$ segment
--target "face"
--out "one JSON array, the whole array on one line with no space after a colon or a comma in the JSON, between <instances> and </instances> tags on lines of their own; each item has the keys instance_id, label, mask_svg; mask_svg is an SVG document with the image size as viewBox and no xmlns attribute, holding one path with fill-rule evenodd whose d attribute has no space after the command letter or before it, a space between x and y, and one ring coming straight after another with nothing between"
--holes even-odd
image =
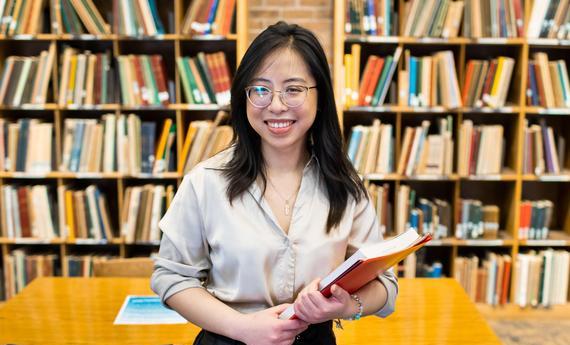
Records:
<instances>
[{"instance_id":1,"label":"face","mask_svg":"<svg viewBox=\"0 0 570 345\"><path fill-rule=\"evenodd\" d=\"M309 130L315 120L317 108L317 88L308 89L305 101L300 106L290 107L283 103L281 99L289 97L293 99L297 97L296 93L304 92L304 87L312 87L316 86L315 80L311 74L307 65L299 54L288 48L284 48L266 57L249 86L260 86L257 91L260 96L268 89L274 92L272 101L265 108L259 108L254 106L247 100L247 114L248 120L253 129L260 135L263 151L271 150L284 151L304 148ZM290 95L281 97L279 93L274 91L288 91Z\"/></svg>"}]
</instances>

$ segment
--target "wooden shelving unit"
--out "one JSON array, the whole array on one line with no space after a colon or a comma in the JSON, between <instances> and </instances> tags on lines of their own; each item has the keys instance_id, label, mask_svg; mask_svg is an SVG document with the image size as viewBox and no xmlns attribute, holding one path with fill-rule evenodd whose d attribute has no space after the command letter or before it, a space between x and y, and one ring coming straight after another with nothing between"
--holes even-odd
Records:
<instances>
[{"instance_id":1,"label":"wooden shelving unit","mask_svg":"<svg viewBox=\"0 0 570 345\"><path fill-rule=\"evenodd\" d=\"M184 103L181 80L174 60L180 56L192 56L201 51L208 53L222 51L226 54L232 76L248 46L248 2L236 1L235 32L226 37L214 36L191 36L181 34L181 25L191 0L159 0L159 13L168 33L163 35L150 37L129 37L115 34L105 35L77 35L44 33L35 35L0 36L0 63L12 55L36 55L54 45L58 58L54 66L46 104L15 107L0 105L0 117L12 120L23 118L37 118L54 124L55 169L62 163L63 125L65 118L101 118L102 114L112 113L116 115L142 112L146 118L157 121L159 127L165 118L172 118L176 124L176 158L181 159L182 144L190 121L194 120L213 119L219 109L228 109L217 105L198 105ZM167 78L175 83L170 105L147 107L128 107L117 103L77 107L62 107L57 104L60 59L64 46L97 52L109 50L113 58L123 54L160 54L165 61ZM182 180L182 174L178 172L132 175L117 173L74 173L54 171L44 174L34 174L1 171L0 176L0 186L8 184L26 185L47 184L55 190L58 186L67 185L84 187L90 184L101 186L111 206L111 216L115 235L119 234L119 220L123 207L123 198L126 187L151 183L178 186ZM97 254L114 255L119 257L146 256L158 250L158 242L136 243L127 243L125 239L120 237L108 242L104 241L56 239L49 241L30 239L10 239L0 236L0 265L3 265L3 258L13 250L19 248L29 249L32 253L58 254L62 275L68 276L68 269L61 258L74 254ZM113 16L112 1L94 1L107 21ZM48 20L50 1L45 1L44 20ZM5 283L2 276L0 284Z\"/></svg>"},{"instance_id":2,"label":"wooden shelving unit","mask_svg":"<svg viewBox=\"0 0 570 345\"><path fill-rule=\"evenodd\" d=\"M548 124L563 132L566 140L570 139L570 108L550 109L526 106L527 65L534 52L545 52L570 63L569 41L565 40L514 38L483 38L475 39L463 37L446 39L440 38L389 37L345 34L345 0L334 0L334 41L333 69L337 108L347 142L350 128L355 125L371 125L374 118L392 124L394 129L395 148L394 159L396 163L401 153L404 127L413 121L430 120L449 115L453 116L455 145L453 174L449 176L427 176L409 177L396 174L370 174L361 177L373 183L389 183L391 203L396 210L397 195L394 191L401 185L420 186L425 194L418 193L418 197L431 197L429 190L447 189L455 216L453 224L452 235L458 222L457 209L460 198L478 198L485 204L498 204L501 214L499 240L460 240L453 238L435 240L425 249L429 257L444 262L444 273L452 274L454 259L459 255L463 256L471 252L480 253L480 248L511 255L515 264L518 253L549 248L569 250L570 244L570 172L566 171L559 175L526 175L522 173L524 128L525 119L534 120L538 117L545 119ZM360 62L361 74L369 55L385 56L394 53L397 47L410 50L413 55L425 55L442 50L450 50L454 52L457 75L460 87L464 84L466 62L470 59L490 59L500 55L513 57L516 61L506 106L499 108L479 108L411 107L389 104L377 107L354 107L343 110L342 99L344 92L344 54L351 54L351 44L360 44L362 48ZM476 124L500 124L504 126L507 145L505 162L507 169L498 175L492 175L461 177L457 175L457 141L460 125L464 119L470 119ZM518 232L521 201L525 199L535 200L539 198L550 199L556 204L553 224L548 241L518 240ZM523 0L525 24L529 21L532 0ZM405 68L401 57L394 78L398 86L398 72ZM402 10L405 0L394 0L397 7ZM403 20L400 15L399 32L403 32ZM511 295L513 292L513 281L511 281ZM428 254L434 251L435 255Z\"/></svg>"}]
</instances>

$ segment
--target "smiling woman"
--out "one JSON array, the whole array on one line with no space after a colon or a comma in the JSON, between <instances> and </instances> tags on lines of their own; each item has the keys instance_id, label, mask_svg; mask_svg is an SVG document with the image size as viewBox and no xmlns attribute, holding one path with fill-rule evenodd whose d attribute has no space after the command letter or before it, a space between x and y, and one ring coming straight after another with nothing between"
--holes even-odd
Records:
<instances>
[{"instance_id":1,"label":"smiling woman","mask_svg":"<svg viewBox=\"0 0 570 345\"><path fill-rule=\"evenodd\" d=\"M314 34L299 26L280 22L269 27L256 38L246 52L237 70L231 92L231 121L235 133L231 147L197 166L186 176L160 225L163 235L151 285L166 304L203 329L194 344L336 344L331 320L339 318L357 319L362 315L374 314L383 317L393 312L397 291L397 281L392 271L388 271L352 295L335 285L333 295L327 299L317 290L319 278L325 276L362 246L382 240L375 211L358 176L344 153L328 65L324 52ZM293 302L298 320L279 320L278 315Z\"/></svg>"}]
</instances>

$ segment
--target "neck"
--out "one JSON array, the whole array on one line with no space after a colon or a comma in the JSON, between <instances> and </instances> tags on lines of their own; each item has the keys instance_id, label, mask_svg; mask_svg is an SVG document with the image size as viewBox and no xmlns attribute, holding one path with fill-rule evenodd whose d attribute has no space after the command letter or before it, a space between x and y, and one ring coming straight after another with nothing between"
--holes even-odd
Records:
<instances>
[{"instance_id":1,"label":"neck","mask_svg":"<svg viewBox=\"0 0 570 345\"><path fill-rule=\"evenodd\" d=\"M279 150L262 145L262 154L264 159L265 167L268 173L272 172L275 173L290 173L302 170L308 158L308 153L305 146L301 145L283 150Z\"/></svg>"}]
</instances>

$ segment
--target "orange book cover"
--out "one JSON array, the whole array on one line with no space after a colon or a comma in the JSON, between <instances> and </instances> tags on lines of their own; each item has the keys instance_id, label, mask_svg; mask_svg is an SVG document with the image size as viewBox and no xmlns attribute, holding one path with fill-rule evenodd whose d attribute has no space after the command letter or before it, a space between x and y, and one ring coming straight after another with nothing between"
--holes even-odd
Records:
<instances>
[{"instance_id":1,"label":"orange book cover","mask_svg":"<svg viewBox=\"0 0 570 345\"><path fill-rule=\"evenodd\" d=\"M360 84L358 104L360 106L364 105L364 99L366 90L367 90L371 80L371 73L374 68L376 60L379 58L377 56L371 55L368 59L364 70L362 75L362 79Z\"/></svg>"},{"instance_id":2,"label":"orange book cover","mask_svg":"<svg viewBox=\"0 0 570 345\"><path fill-rule=\"evenodd\" d=\"M319 284L319 290L326 297L331 297L331 287L335 284L341 287L349 293L353 293L405 258L405 257L421 248L432 239L431 234L427 234L420 236L415 230L411 229L396 237L361 248L323 279ZM296 318L294 311L293 304L279 315L279 318L284 320Z\"/></svg>"},{"instance_id":3,"label":"orange book cover","mask_svg":"<svg viewBox=\"0 0 570 345\"><path fill-rule=\"evenodd\" d=\"M504 265L504 269L501 293L500 302L498 302L502 305L506 304L507 302L509 292L510 284L509 285L510 280L511 262L510 257L506 256L508 257L505 257Z\"/></svg>"},{"instance_id":4,"label":"orange book cover","mask_svg":"<svg viewBox=\"0 0 570 345\"><path fill-rule=\"evenodd\" d=\"M463 87L462 100L464 105L471 105L466 101L468 101L469 91L473 78L473 73L475 64L475 60L470 60L467 64L467 68L464 86Z\"/></svg>"},{"instance_id":5,"label":"orange book cover","mask_svg":"<svg viewBox=\"0 0 570 345\"><path fill-rule=\"evenodd\" d=\"M384 63L384 58L379 57L376 61L373 69L371 73L371 79L365 92L364 99L364 106L370 106L374 92L378 83Z\"/></svg>"}]
</instances>

